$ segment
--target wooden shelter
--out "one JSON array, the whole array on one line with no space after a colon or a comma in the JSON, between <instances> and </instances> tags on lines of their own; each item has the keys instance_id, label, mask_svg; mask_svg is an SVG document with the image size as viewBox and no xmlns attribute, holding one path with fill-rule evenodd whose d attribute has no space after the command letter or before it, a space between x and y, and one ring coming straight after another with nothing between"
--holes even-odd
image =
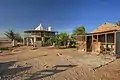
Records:
<instances>
[{"instance_id":1,"label":"wooden shelter","mask_svg":"<svg viewBox=\"0 0 120 80\"><path fill-rule=\"evenodd\" d=\"M96 29L92 31L92 32L85 35L78 35L77 38L79 46L78 49L81 51L89 52L102 53L116 54L120 54L120 26L114 25L116 24L105 23L103 24Z\"/></svg>"}]
</instances>

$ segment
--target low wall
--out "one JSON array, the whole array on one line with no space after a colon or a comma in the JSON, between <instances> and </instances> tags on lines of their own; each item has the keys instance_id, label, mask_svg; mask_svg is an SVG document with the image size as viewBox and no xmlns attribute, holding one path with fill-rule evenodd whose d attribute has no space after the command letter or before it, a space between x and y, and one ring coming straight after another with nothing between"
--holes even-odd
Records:
<instances>
[{"instance_id":1,"label":"low wall","mask_svg":"<svg viewBox=\"0 0 120 80\"><path fill-rule=\"evenodd\" d=\"M7 47L12 47L12 43L10 42L0 42L0 48Z\"/></svg>"},{"instance_id":2,"label":"low wall","mask_svg":"<svg viewBox=\"0 0 120 80\"><path fill-rule=\"evenodd\" d=\"M77 45L78 43L78 50L81 51L86 51L86 41L78 41Z\"/></svg>"}]
</instances>

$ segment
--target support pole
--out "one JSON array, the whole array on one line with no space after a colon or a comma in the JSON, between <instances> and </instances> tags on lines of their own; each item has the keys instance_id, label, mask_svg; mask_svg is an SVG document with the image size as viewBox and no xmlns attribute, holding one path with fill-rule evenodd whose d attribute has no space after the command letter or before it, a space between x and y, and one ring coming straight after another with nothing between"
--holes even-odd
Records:
<instances>
[{"instance_id":1,"label":"support pole","mask_svg":"<svg viewBox=\"0 0 120 80\"><path fill-rule=\"evenodd\" d=\"M94 39L94 35L92 35L92 42L91 46L92 48L92 52L94 52L93 49L94 51L93 39Z\"/></svg>"},{"instance_id":2,"label":"support pole","mask_svg":"<svg viewBox=\"0 0 120 80\"><path fill-rule=\"evenodd\" d=\"M116 32L114 32L114 54L118 54L117 53L116 49L117 51L116 47L117 43L116 42L117 37L116 39Z\"/></svg>"},{"instance_id":3,"label":"support pole","mask_svg":"<svg viewBox=\"0 0 120 80\"><path fill-rule=\"evenodd\" d=\"M23 38L23 47L25 44L25 38Z\"/></svg>"},{"instance_id":4,"label":"support pole","mask_svg":"<svg viewBox=\"0 0 120 80\"><path fill-rule=\"evenodd\" d=\"M85 36L85 39L86 47L85 51L87 52L87 36Z\"/></svg>"},{"instance_id":5,"label":"support pole","mask_svg":"<svg viewBox=\"0 0 120 80\"><path fill-rule=\"evenodd\" d=\"M45 43L44 38L44 37L42 37L42 46L44 46L44 41Z\"/></svg>"},{"instance_id":6,"label":"support pole","mask_svg":"<svg viewBox=\"0 0 120 80\"><path fill-rule=\"evenodd\" d=\"M98 38L98 33L97 36L97 43L99 41Z\"/></svg>"},{"instance_id":7,"label":"support pole","mask_svg":"<svg viewBox=\"0 0 120 80\"><path fill-rule=\"evenodd\" d=\"M106 48L105 49L105 53L107 53L107 34L105 34L105 44Z\"/></svg>"},{"instance_id":8,"label":"support pole","mask_svg":"<svg viewBox=\"0 0 120 80\"><path fill-rule=\"evenodd\" d=\"M34 36L34 44L33 42L35 48L36 46L36 36Z\"/></svg>"},{"instance_id":9,"label":"support pole","mask_svg":"<svg viewBox=\"0 0 120 80\"><path fill-rule=\"evenodd\" d=\"M27 36L26 40L27 42L27 46L29 46L29 38Z\"/></svg>"}]
</instances>

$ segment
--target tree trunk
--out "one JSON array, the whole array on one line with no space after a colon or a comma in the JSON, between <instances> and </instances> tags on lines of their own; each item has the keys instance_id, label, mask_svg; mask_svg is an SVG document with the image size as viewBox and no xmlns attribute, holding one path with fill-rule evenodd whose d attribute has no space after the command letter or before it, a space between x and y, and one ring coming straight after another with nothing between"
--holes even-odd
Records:
<instances>
[{"instance_id":1,"label":"tree trunk","mask_svg":"<svg viewBox=\"0 0 120 80\"><path fill-rule=\"evenodd\" d=\"M67 47L70 47L70 41L67 42Z\"/></svg>"},{"instance_id":2,"label":"tree trunk","mask_svg":"<svg viewBox=\"0 0 120 80\"><path fill-rule=\"evenodd\" d=\"M55 47L55 43L53 43L52 47Z\"/></svg>"},{"instance_id":3,"label":"tree trunk","mask_svg":"<svg viewBox=\"0 0 120 80\"><path fill-rule=\"evenodd\" d=\"M15 45L15 40L13 38L12 43L13 48Z\"/></svg>"}]
</instances>

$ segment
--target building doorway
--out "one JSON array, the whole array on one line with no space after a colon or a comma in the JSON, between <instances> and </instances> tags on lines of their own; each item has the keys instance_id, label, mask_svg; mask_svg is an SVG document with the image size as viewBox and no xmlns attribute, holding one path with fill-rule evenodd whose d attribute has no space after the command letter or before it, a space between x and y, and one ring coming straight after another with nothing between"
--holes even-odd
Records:
<instances>
[{"instance_id":1,"label":"building doorway","mask_svg":"<svg viewBox=\"0 0 120 80\"><path fill-rule=\"evenodd\" d=\"M92 36L87 36L87 40L86 42L87 44L86 43L87 52L92 52Z\"/></svg>"}]
</instances>

